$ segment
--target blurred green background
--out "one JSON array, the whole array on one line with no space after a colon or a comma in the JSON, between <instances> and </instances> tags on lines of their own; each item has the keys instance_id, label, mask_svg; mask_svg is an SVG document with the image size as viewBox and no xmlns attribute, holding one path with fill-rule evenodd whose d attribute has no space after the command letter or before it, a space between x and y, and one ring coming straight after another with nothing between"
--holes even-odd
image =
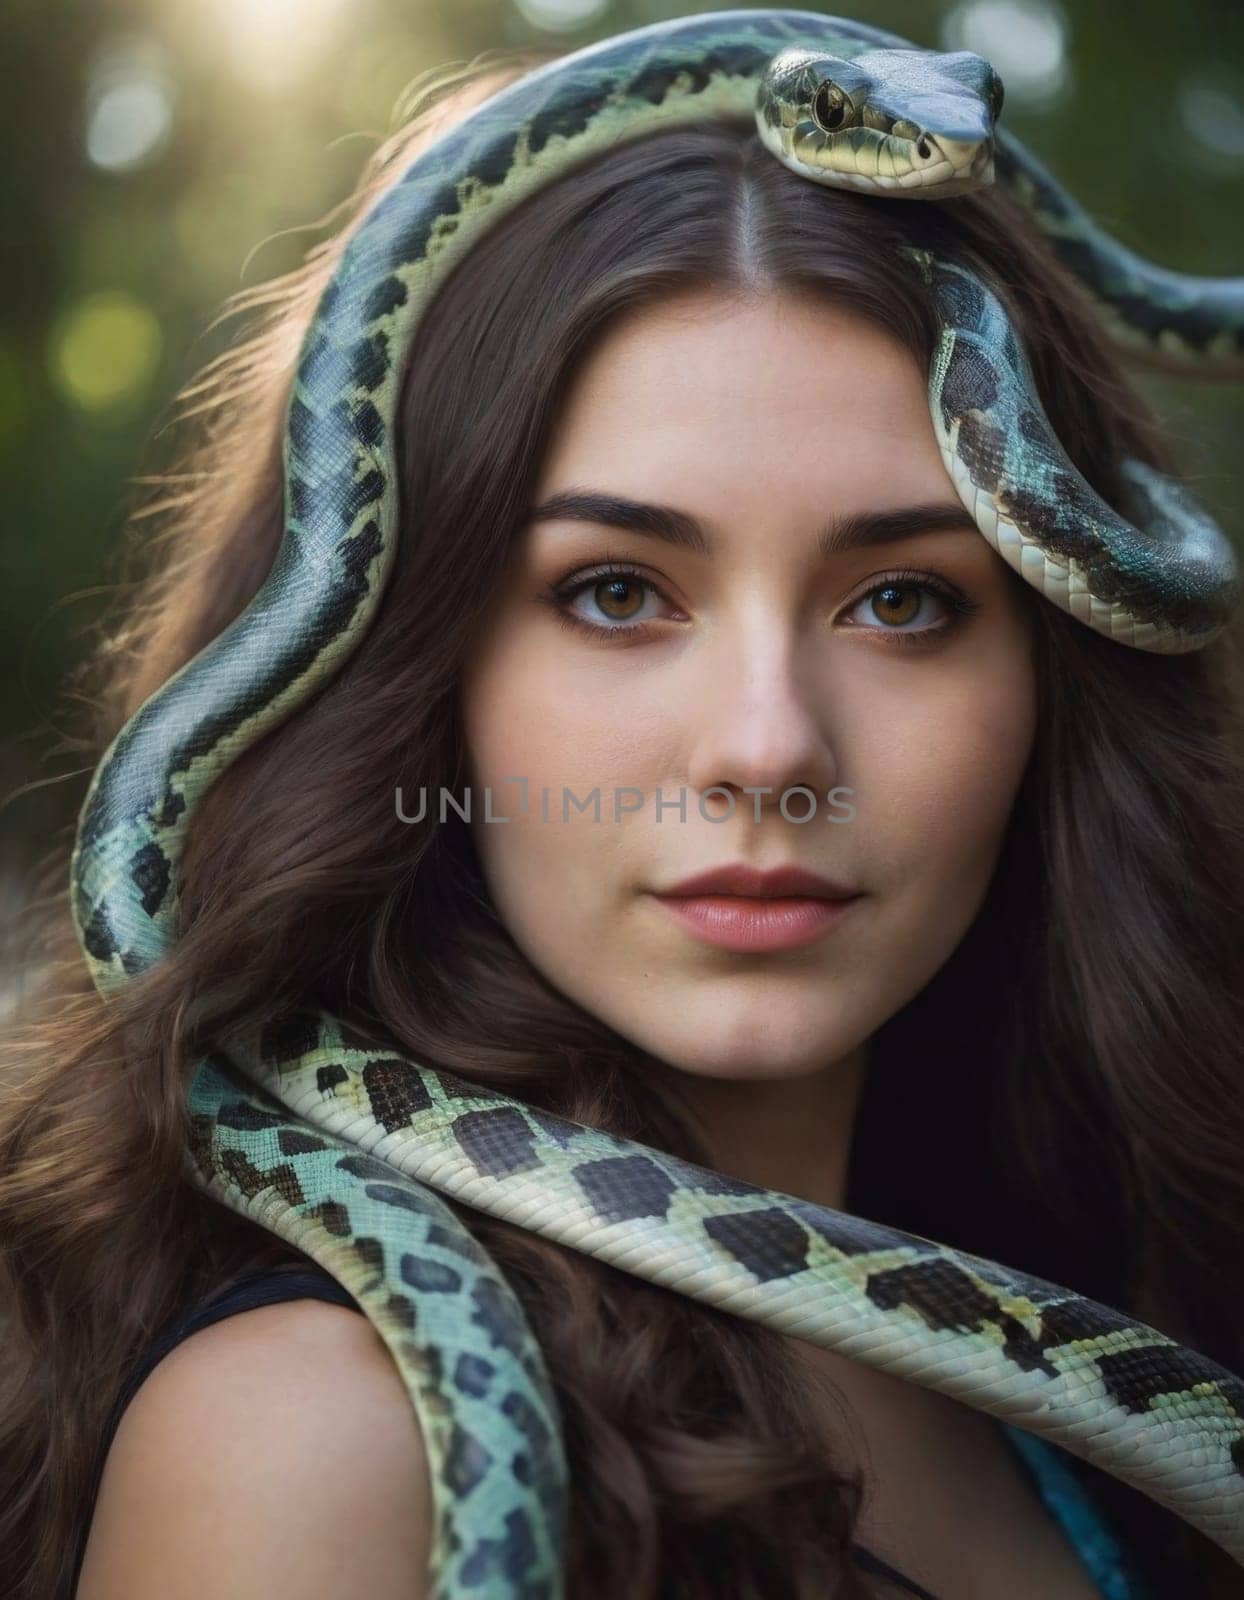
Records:
<instances>
[{"instance_id":1,"label":"blurred green background","mask_svg":"<svg viewBox=\"0 0 1244 1600\"><path fill-rule=\"evenodd\" d=\"M224 296L295 267L320 234L311 226L349 192L367 154L387 136L402 89L423 70L497 48L531 45L563 50L654 19L723 7L674 0L101 0L5 0L0 22L0 105L7 186L0 305L0 473L4 477L3 580L0 592L0 934L12 929L32 851L80 807L88 776L55 748L65 709L57 689L104 597L134 475L151 468L150 452L172 393L237 333L235 323L208 329ZM1120 239L1172 267L1210 274L1244 273L1244 8L1237 0L1134 0L1126 6L1094 0L859 0L844 11L927 46L972 48L992 59L1007 85L1005 120ZM1199 493L1237 540L1244 536L1239 458L1244 389L1146 378Z\"/></svg>"}]
</instances>

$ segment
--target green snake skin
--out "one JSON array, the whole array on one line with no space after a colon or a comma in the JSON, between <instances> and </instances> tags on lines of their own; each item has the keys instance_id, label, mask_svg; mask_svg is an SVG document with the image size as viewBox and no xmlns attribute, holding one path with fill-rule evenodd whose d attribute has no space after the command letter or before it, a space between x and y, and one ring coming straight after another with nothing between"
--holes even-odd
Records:
<instances>
[{"instance_id":1,"label":"green snake skin","mask_svg":"<svg viewBox=\"0 0 1244 1600\"><path fill-rule=\"evenodd\" d=\"M739 1316L769 1325L946 1394L1066 1448L1165 1504L1244 1562L1244 1382L1123 1313L1003 1266L681 1162L661 1152L540 1113L522 1103L397 1056L317 1010L222 1038L191 1081L189 1180L314 1258L353 1295L392 1353L427 1441L435 1503L431 1594L553 1598L562 1594L568 1488L560 1419L542 1356L515 1294L442 1195ZM1241 366L1241 286L1179 278L1134 259L1097 231L1019 145L994 128L1002 85L979 57L922 52L876 29L810 12L742 10L670 21L607 40L544 66L498 93L416 158L355 232L303 342L285 422L286 533L271 573L245 613L138 709L104 754L83 807L71 872L75 925L96 987L107 997L159 959L174 940L181 854L198 802L222 770L318 691L357 646L382 598L399 522L391 437L402 355L441 282L495 220L578 163L652 131L720 119L753 123L776 157L811 180L930 200L999 178L1025 201L1123 335L1210 374ZM930 371L930 408L949 472L985 537L1052 602L1130 648L1193 650L1219 630L1237 598L1234 561L1223 537L1177 485L1131 462L1132 522L1107 506L1072 468L1039 405L1017 336L991 289L953 262L913 252L942 316L943 336Z\"/></svg>"}]
</instances>

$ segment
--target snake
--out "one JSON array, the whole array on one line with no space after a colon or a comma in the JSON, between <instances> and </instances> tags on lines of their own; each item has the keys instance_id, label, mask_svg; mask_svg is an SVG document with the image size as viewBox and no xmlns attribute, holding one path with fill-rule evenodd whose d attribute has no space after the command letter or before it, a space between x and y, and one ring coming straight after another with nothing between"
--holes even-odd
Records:
<instances>
[{"instance_id":1,"label":"snake","mask_svg":"<svg viewBox=\"0 0 1244 1600\"><path fill-rule=\"evenodd\" d=\"M295 1009L233 1025L197 1050L187 1090L186 1181L308 1255L347 1289L388 1347L423 1432L433 1486L429 1594L556 1600L564 1591L571 1480L556 1395L520 1298L448 1201L497 1217L647 1281L946 1395L1071 1452L1170 1509L1244 1564L1244 1381L1210 1358L1117 1309L989 1259L728 1176L597 1128L571 1122L406 1056L302 1000ZM1244 370L1242 283L1188 278L1149 265L1111 241L998 122L1004 88L992 65L970 52L934 52L855 21L790 9L739 9L663 21L584 46L513 79L413 157L353 230L300 343L284 418L285 530L269 574L243 612L137 708L102 754L81 809L70 867L72 919L95 989L110 1000L174 945L183 842L203 794L242 752L297 711L355 650L383 596L399 526L393 437L402 354L448 273L503 215L580 163L652 132L719 120L751 126L775 158L813 183L930 202L1000 182L1024 204L1125 344L1216 378ZM1029 585L1120 647L1175 654L1203 647L1223 627L1239 596L1232 546L1182 486L1138 460L1122 464L1128 505L1110 506L1073 467L1043 410L1020 338L997 291L961 261L912 246L893 267L920 274L942 323L929 371L929 409L947 470L982 534Z\"/></svg>"}]
</instances>

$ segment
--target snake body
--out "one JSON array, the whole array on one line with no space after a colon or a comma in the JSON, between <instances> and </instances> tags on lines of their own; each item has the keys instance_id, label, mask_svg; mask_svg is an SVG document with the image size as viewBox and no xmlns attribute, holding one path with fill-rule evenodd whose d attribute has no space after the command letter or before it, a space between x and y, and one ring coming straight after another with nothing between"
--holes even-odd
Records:
<instances>
[{"instance_id":1,"label":"snake body","mask_svg":"<svg viewBox=\"0 0 1244 1600\"><path fill-rule=\"evenodd\" d=\"M1123 1313L999 1264L685 1163L397 1056L313 1008L233 1033L197 1066L190 1091L190 1181L312 1256L350 1291L389 1347L418 1416L433 1467L433 1594L551 1597L561 1594L568 1471L554 1394L522 1306L494 1263L440 1196L498 1216L641 1277L928 1386L1064 1446L1168 1506L1244 1562L1244 1385L1237 1376ZM718 119L752 120L777 156L818 183L947 167L953 193L1001 174L1128 332L1215 373L1240 359L1240 285L1199 285L1136 262L1092 227L1018 145L993 127L1002 89L980 58L936 55L857 23L801 11L726 11L657 24L577 51L510 84L417 157L354 233L300 351L285 423L286 533L269 577L244 613L135 712L103 755L82 810L72 868L72 905L85 960L105 997L159 959L175 937L179 866L187 830L201 796L240 753L303 705L355 649L380 603L398 534L392 438L401 354L440 283L497 218L580 162L654 130ZM1158 651L1198 648L1220 628L1237 595L1230 546L1182 489L1137 462L1127 466L1134 518L1108 507L1072 468L1041 409L1019 341L997 296L964 267L913 251L944 323L929 382L930 410L950 473L983 533L1048 599L1127 646ZM939 182L919 179L904 192L937 199Z\"/></svg>"}]
</instances>

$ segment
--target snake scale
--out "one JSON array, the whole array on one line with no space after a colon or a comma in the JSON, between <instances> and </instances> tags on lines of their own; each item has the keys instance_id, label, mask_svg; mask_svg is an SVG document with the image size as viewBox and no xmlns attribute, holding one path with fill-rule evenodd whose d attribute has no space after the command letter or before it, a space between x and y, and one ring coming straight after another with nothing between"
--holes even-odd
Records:
<instances>
[{"instance_id":1,"label":"snake scale","mask_svg":"<svg viewBox=\"0 0 1244 1600\"><path fill-rule=\"evenodd\" d=\"M1064 1447L1171 1508L1244 1563L1244 1382L1132 1317L994 1262L703 1169L396 1056L319 1010L242 1027L196 1065L190 1091L189 1181L309 1254L349 1290L390 1349L422 1427L433 1475L432 1594L560 1596L569 1489L557 1406L539 1349L512 1288L440 1196L506 1219L645 1279L922 1384ZM102 756L82 809L70 875L75 926L93 980L106 998L160 958L174 940L180 855L199 798L240 753L296 711L353 652L381 600L399 526L392 435L402 353L441 282L495 220L578 163L652 131L717 119L753 123L775 157L813 181L929 201L999 180L1025 203L1121 337L1191 371L1226 377L1244 370L1244 298L1240 283L1193 280L1152 267L1108 240L996 120L1003 86L981 57L925 51L859 23L794 10L733 10L662 22L577 50L510 83L416 157L355 230L302 342L285 419L286 532L269 576L244 613L136 710ZM1069 462L1040 406L1019 340L994 292L965 267L913 250L943 322L928 381L931 413L949 473L986 539L1051 601L1124 645L1158 652L1197 649L1221 628L1238 595L1231 546L1182 488L1137 462L1127 464L1131 521L1099 498Z\"/></svg>"}]
</instances>

